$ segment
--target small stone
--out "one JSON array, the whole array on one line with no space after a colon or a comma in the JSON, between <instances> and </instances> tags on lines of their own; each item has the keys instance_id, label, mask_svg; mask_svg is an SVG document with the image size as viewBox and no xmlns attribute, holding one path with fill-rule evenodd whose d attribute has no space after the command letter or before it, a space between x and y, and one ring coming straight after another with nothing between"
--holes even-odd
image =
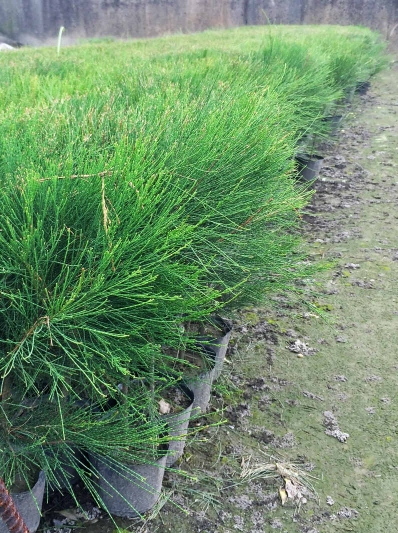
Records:
<instances>
[{"instance_id":1,"label":"small stone","mask_svg":"<svg viewBox=\"0 0 398 533\"><path fill-rule=\"evenodd\" d=\"M278 519L276 518L271 521L270 525L272 529L281 529L283 526L282 522Z\"/></svg>"},{"instance_id":2,"label":"small stone","mask_svg":"<svg viewBox=\"0 0 398 533\"><path fill-rule=\"evenodd\" d=\"M380 398L380 400L382 403L389 404L391 402L390 398L386 397L382 397L384 398Z\"/></svg>"},{"instance_id":3,"label":"small stone","mask_svg":"<svg viewBox=\"0 0 398 533\"><path fill-rule=\"evenodd\" d=\"M233 518L235 523L234 525L234 529L236 529L239 531L244 531L244 521L243 517L239 516L240 515L235 515Z\"/></svg>"},{"instance_id":4,"label":"small stone","mask_svg":"<svg viewBox=\"0 0 398 533\"><path fill-rule=\"evenodd\" d=\"M165 414L169 414L171 410L171 405L167 402L165 400L161 399L159 402L159 413L164 415Z\"/></svg>"},{"instance_id":5,"label":"small stone","mask_svg":"<svg viewBox=\"0 0 398 533\"><path fill-rule=\"evenodd\" d=\"M327 504L331 506L334 505L335 502L334 501L332 497L331 496L327 496L326 501Z\"/></svg>"},{"instance_id":6,"label":"small stone","mask_svg":"<svg viewBox=\"0 0 398 533\"><path fill-rule=\"evenodd\" d=\"M350 435L341 431L339 427L335 415L330 411L326 411L323 413L324 417L324 426L326 427L325 434L329 436L333 437L343 443L346 442Z\"/></svg>"},{"instance_id":7,"label":"small stone","mask_svg":"<svg viewBox=\"0 0 398 533\"><path fill-rule=\"evenodd\" d=\"M381 376L371 375L366 378L365 379L366 382L370 383L381 382L382 380Z\"/></svg>"},{"instance_id":8,"label":"small stone","mask_svg":"<svg viewBox=\"0 0 398 533\"><path fill-rule=\"evenodd\" d=\"M303 395L308 398L311 399L320 401L324 401L324 398L308 391L303 391Z\"/></svg>"},{"instance_id":9,"label":"small stone","mask_svg":"<svg viewBox=\"0 0 398 533\"><path fill-rule=\"evenodd\" d=\"M360 268L360 265L359 264L351 263L347 263L345 266L346 269L355 270Z\"/></svg>"},{"instance_id":10,"label":"small stone","mask_svg":"<svg viewBox=\"0 0 398 533\"><path fill-rule=\"evenodd\" d=\"M339 512L338 510L337 516L341 519L349 519L356 518L358 515L359 514L357 510L346 507L343 507Z\"/></svg>"},{"instance_id":11,"label":"small stone","mask_svg":"<svg viewBox=\"0 0 398 533\"><path fill-rule=\"evenodd\" d=\"M309 347L305 342L300 340L301 339L296 339L295 341L286 346L286 348L290 350L291 352L303 355L312 356L318 351L314 348Z\"/></svg>"},{"instance_id":12,"label":"small stone","mask_svg":"<svg viewBox=\"0 0 398 533\"><path fill-rule=\"evenodd\" d=\"M341 401L345 401L350 397L345 393L339 393L337 396L337 398Z\"/></svg>"}]
</instances>

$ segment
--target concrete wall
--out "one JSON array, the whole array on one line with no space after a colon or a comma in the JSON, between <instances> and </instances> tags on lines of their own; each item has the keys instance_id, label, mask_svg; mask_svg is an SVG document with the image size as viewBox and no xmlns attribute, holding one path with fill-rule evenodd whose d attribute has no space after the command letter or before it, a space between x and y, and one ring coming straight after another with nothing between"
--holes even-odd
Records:
<instances>
[{"instance_id":1,"label":"concrete wall","mask_svg":"<svg viewBox=\"0 0 398 533\"><path fill-rule=\"evenodd\" d=\"M387 36L398 21L398 0L144 0L0 0L0 33L11 39L25 43L34 43L50 39L56 36L61 25L67 29L66 35L70 38L103 36L136 37L151 36L179 31L186 32L198 31L212 27L228 27L247 24L284 23L292 24L309 23L321 23L360 24L379 29Z\"/></svg>"}]
</instances>

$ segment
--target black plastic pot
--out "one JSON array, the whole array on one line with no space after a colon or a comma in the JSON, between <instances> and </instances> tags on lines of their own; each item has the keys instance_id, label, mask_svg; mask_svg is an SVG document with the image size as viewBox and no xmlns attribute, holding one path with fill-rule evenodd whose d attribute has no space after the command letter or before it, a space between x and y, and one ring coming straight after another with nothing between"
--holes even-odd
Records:
<instances>
[{"instance_id":1,"label":"black plastic pot","mask_svg":"<svg viewBox=\"0 0 398 533\"><path fill-rule=\"evenodd\" d=\"M298 145L302 147L303 147L303 152L305 149L305 147L312 146L314 143L314 136L311 134L304 134L298 141Z\"/></svg>"},{"instance_id":2,"label":"black plastic pot","mask_svg":"<svg viewBox=\"0 0 398 533\"><path fill-rule=\"evenodd\" d=\"M161 492L162 484L166 463L166 455L159 459L153 464L127 465L121 464L107 458L90 455L90 462L98 473L97 488L100 497L106 510L113 515L128 518L133 518L141 515L152 508L158 500Z\"/></svg>"},{"instance_id":3,"label":"black plastic pot","mask_svg":"<svg viewBox=\"0 0 398 533\"><path fill-rule=\"evenodd\" d=\"M322 167L323 162L324 158L320 156L314 155L303 155L305 154L296 156L296 160L298 165L299 178L303 181L312 181L317 178Z\"/></svg>"},{"instance_id":4,"label":"black plastic pot","mask_svg":"<svg viewBox=\"0 0 398 533\"><path fill-rule=\"evenodd\" d=\"M329 116L325 117L322 119L324 123L328 124L330 133L333 137L337 133L340 127L341 121L342 119L342 115L332 115L334 116Z\"/></svg>"},{"instance_id":5,"label":"black plastic pot","mask_svg":"<svg viewBox=\"0 0 398 533\"><path fill-rule=\"evenodd\" d=\"M66 489L75 484L80 480L80 476L74 467L69 465L66 457L61 457L60 460L61 466L54 471L54 475L57 480L58 485L53 488L57 489ZM78 449L74 449L73 452L78 463L82 463L83 459L83 455Z\"/></svg>"},{"instance_id":6,"label":"black plastic pot","mask_svg":"<svg viewBox=\"0 0 398 533\"><path fill-rule=\"evenodd\" d=\"M210 401L212 385L214 378L214 373L216 361L216 354L213 348L205 343L200 345L207 366L206 370L199 372L197 376L185 378L184 381L185 385L192 391L194 398L192 409L192 413L197 414L204 414L206 411ZM206 342L213 340L208 337L202 337L203 341Z\"/></svg>"},{"instance_id":7,"label":"black plastic pot","mask_svg":"<svg viewBox=\"0 0 398 533\"><path fill-rule=\"evenodd\" d=\"M216 328L220 330L221 334L219 337L201 336L197 336L198 345L207 363L207 367L205 371L200 372L196 377L191 377L184 380L187 387L194 393L193 413L205 413L210 400L213 381L219 377L222 371L229 340L232 332L232 321L216 316L210 320Z\"/></svg>"},{"instance_id":8,"label":"black plastic pot","mask_svg":"<svg viewBox=\"0 0 398 533\"><path fill-rule=\"evenodd\" d=\"M191 400L190 405L180 413L164 415L169 427L169 435L175 437L179 437L180 440L170 441L168 448L168 454L166 458L166 467L171 467L183 454L186 441L186 436L194 403L194 393L187 387L180 385L183 391Z\"/></svg>"},{"instance_id":9,"label":"black plastic pot","mask_svg":"<svg viewBox=\"0 0 398 533\"><path fill-rule=\"evenodd\" d=\"M28 528L30 533L35 533L39 526L41 515L41 510L45 487L46 478L44 472L40 472L38 479L32 490L14 494L13 492L11 495L18 510ZM4 522L0 520L0 533L10 533Z\"/></svg>"},{"instance_id":10,"label":"black plastic pot","mask_svg":"<svg viewBox=\"0 0 398 533\"><path fill-rule=\"evenodd\" d=\"M355 95L355 88L351 88L346 92L345 97L344 99L345 103L349 104L352 103L353 100Z\"/></svg>"},{"instance_id":11,"label":"black plastic pot","mask_svg":"<svg viewBox=\"0 0 398 533\"><path fill-rule=\"evenodd\" d=\"M214 340L210 346L214 350L215 354L215 362L213 378L215 381L221 375L224 362L227 350L233 327L233 324L231 320L226 319L219 317L214 317L212 320L215 325L221 329L222 335Z\"/></svg>"},{"instance_id":12,"label":"black plastic pot","mask_svg":"<svg viewBox=\"0 0 398 533\"><path fill-rule=\"evenodd\" d=\"M366 81L364 82L359 82L356 86L356 90L355 92L360 95L366 95L371 85L370 81Z\"/></svg>"}]
</instances>

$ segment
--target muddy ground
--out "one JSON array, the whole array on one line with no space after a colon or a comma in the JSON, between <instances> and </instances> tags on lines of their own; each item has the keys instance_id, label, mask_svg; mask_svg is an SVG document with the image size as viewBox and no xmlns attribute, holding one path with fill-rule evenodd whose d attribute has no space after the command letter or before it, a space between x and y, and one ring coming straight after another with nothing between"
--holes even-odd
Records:
<instances>
[{"instance_id":1,"label":"muddy ground","mask_svg":"<svg viewBox=\"0 0 398 533\"><path fill-rule=\"evenodd\" d=\"M325 319L285 298L277 299L275 308L242 310L238 316L225 372L214 391L211 411L225 409L203 420L203 424L224 418L228 421L222 426L208 428L192 441L178 467L192 478L169 472L165 481L164 495L151 520L117 521L124 530L143 533L169 532L204 533L259 533L275 531L290 533L321 533L354 531L364 533L393 532L398 525L398 334L398 91L398 63L375 79L371 89L348 116L337 142L330 146L313 201L304 219L312 256L335 260L333 267L319 279L319 294L313 302L325 314ZM241 471L250 458L250 465L280 462L296 464L295 469L309 476L317 495L303 494L305 500L293 502L290 497L282 507L279 489L287 483L280 477L242 480ZM72 530L81 533L113 533L117 527L107 517ZM54 505L47 506L43 522L48 524L54 517ZM66 500L55 502L59 508L68 504Z\"/></svg>"}]
</instances>

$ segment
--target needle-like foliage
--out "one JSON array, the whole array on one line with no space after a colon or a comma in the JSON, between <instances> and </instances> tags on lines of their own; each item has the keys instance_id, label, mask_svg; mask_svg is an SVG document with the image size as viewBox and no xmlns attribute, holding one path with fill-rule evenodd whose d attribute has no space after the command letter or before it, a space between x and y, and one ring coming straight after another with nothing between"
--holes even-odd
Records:
<instances>
[{"instance_id":1,"label":"needle-like foliage","mask_svg":"<svg viewBox=\"0 0 398 533\"><path fill-rule=\"evenodd\" d=\"M249 28L124 43L91 43L64 49L59 58L53 49L25 50L0 56L0 475L10 484L23 477L31 486L30 472L44 468L51 484L57 486L60 472L78 471L94 495L98 493L94 479L77 450L127 463L154 461L168 437L165 424L157 412L155 389L183 376L183 364L175 365L177 354L195 339L183 323L203 322L213 313L263 301L270 292L294 290L296 281L311 275L319 266L306 262L305 246L299 234L301 214L311 194L297 182L294 157L303 136L327 137L330 125L322 119L339 109L349 92L376 73L385 62L379 37L364 28L283 27L279 28Z\"/></svg>"}]
</instances>

